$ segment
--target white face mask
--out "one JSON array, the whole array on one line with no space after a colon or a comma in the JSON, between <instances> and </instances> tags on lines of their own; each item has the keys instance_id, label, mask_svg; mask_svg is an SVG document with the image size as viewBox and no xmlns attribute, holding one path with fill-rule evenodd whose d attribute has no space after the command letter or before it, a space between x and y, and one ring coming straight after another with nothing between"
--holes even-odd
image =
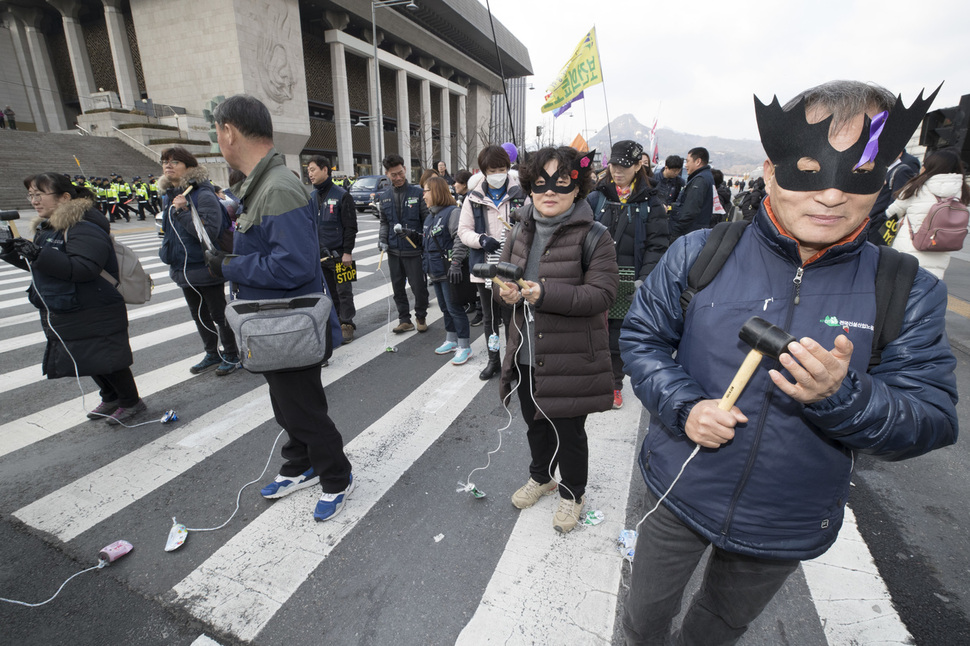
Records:
<instances>
[{"instance_id":1,"label":"white face mask","mask_svg":"<svg viewBox=\"0 0 970 646\"><path fill-rule=\"evenodd\" d=\"M486 175L486 180L491 187L495 189L500 188L505 185L508 177L508 173L497 173Z\"/></svg>"}]
</instances>

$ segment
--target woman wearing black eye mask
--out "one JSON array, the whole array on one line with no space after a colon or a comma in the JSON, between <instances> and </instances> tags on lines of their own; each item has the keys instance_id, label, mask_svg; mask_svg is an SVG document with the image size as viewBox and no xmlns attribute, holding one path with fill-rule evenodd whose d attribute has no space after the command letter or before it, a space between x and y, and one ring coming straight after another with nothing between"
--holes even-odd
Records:
<instances>
[{"instance_id":1,"label":"woman wearing black eye mask","mask_svg":"<svg viewBox=\"0 0 970 646\"><path fill-rule=\"evenodd\" d=\"M618 273L613 241L606 231L597 240L586 267L583 258L583 244L593 224L592 209L584 198L593 186L589 170L592 153L584 155L569 147L546 148L537 151L520 170L520 182L533 201L519 210L519 221L502 253L501 260L522 267L525 287L509 281L506 288L493 287L496 297L514 308L499 388L503 399L509 394L515 380L531 451L530 480L512 496L513 505L521 509L531 507L544 495L554 494L558 484L553 475L559 466L561 499L553 520L553 528L564 534L576 526L582 513L588 470L588 445L584 426L587 414L612 408L613 387L606 314L616 296Z\"/></svg>"}]
</instances>

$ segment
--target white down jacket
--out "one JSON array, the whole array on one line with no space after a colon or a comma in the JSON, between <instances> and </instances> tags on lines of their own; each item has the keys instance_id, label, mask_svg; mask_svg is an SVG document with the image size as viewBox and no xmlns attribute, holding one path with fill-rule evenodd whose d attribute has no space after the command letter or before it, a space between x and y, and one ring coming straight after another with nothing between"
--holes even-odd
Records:
<instances>
[{"instance_id":1,"label":"white down jacket","mask_svg":"<svg viewBox=\"0 0 970 646\"><path fill-rule=\"evenodd\" d=\"M920 227L930 208L941 198L960 197L964 177L958 173L937 174L928 179L916 194L906 199L897 199L887 210L887 215L900 221L898 233L893 243L894 248L913 255L918 259L919 265L932 273L938 278L942 279L950 259L950 252L922 252L915 249L912 243L912 236Z\"/></svg>"}]
</instances>

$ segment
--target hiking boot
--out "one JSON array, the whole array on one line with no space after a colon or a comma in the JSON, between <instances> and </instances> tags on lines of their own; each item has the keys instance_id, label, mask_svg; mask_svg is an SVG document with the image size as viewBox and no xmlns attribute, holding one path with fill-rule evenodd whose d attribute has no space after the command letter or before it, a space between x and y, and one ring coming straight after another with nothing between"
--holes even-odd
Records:
<instances>
[{"instance_id":1,"label":"hiking boot","mask_svg":"<svg viewBox=\"0 0 970 646\"><path fill-rule=\"evenodd\" d=\"M264 498L271 499L277 499L299 490L315 485L319 483L319 476L315 475L312 467L299 476L287 476L279 475L270 483L262 488L260 493Z\"/></svg>"},{"instance_id":2,"label":"hiking boot","mask_svg":"<svg viewBox=\"0 0 970 646\"><path fill-rule=\"evenodd\" d=\"M219 367L215 371L216 376L226 376L236 371L240 365L238 355L237 353L226 353L225 357Z\"/></svg>"},{"instance_id":3,"label":"hiking boot","mask_svg":"<svg viewBox=\"0 0 970 646\"><path fill-rule=\"evenodd\" d=\"M199 374L215 366L219 366L223 363L218 353L211 353L207 352L203 359L198 363L194 365L189 369L192 374Z\"/></svg>"},{"instance_id":4,"label":"hiking boot","mask_svg":"<svg viewBox=\"0 0 970 646\"><path fill-rule=\"evenodd\" d=\"M454 358L450 362L451 364L456 366L465 364L468 361L472 354L472 351L470 347L464 347L458 349L455 354Z\"/></svg>"},{"instance_id":5,"label":"hiking boot","mask_svg":"<svg viewBox=\"0 0 970 646\"><path fill-rule=\"evenodd\" d=\"M481 326L483 321L483 316L482 311L479 310L475 312L473 317L470 321L470 326L474 327Z\"/></svg>"},{"instance_id":6,"label":"hiking boot","mask_svg":"<svg viewBox=\"0 0 970 646\"><path fill-rule=\"evenodd\" d=\"M619 409L623 406L623 401L622 394L620 390L614 390L613 406L611 407L614 409Z\"/></svg>"},{"instance_id":7,"label":"hiking boot","mask_svg":"<svg viewBox=\"0 0 970 646\"><path fill-rule=\"evenodd\" d=\"M442 355L451 353L456 351L458 347L457 343L452 341L445 341L442 345L435 349L435 354Z\"/></svg>"},{"instance_id":8,"label":"hiking boot","mask_svg":"<svg viewBox=\"0 0 970 646\"><path fill-rule=\"evenodd\" d=\"M428 330L428 326L426 323L426 319L422 317L417 317L416 320L417 325L416 328L419 333L423 333Z\"/></svg>"},{"instance_id":9,"label":"hiking boot","mask_svg":"<svg viewBox=\"0 0 970 646\"><path fill-rule=\"evenodd\" d=\"M119 407L106 419L107 424L112 425L126 425L134 418L147 410L147 405L140 399L132 406L127 408Z\"/></svg>"},{"instance_id":10,"label":"hiking boot","mask_svg":"<svg viewBox=\"0 0 970 646\"><path fill-rule=\"evenodd\" d=\"M397 326L392 329L392 333L399 334L406 332L412 331L415 329L413 324L409 321L401 321Z\"/></svg>"},{"instance_id":11,"label":"hiking boot","mask_svg":"<svg viewBox=\"0 0 970 646\"><path fill-rule=\"evenodd\" d=\"M317 503L314 512L314 518L318 521L326 521L332 518L342 510L347 496L351 493L354 487L354 481L352 473L349 484L344 491L337 493L323 493Z\"/></svg>"},{"instance_id":12,"label":"hiking boot","mask_svg":"<svg viewBox=\"0 0 970 646\"><path fill-rule=\"evenodd\" d=\"M565 534L572 530L579 522L582 511L585 501L585 495L578 501L565 498L561 498L553 519L553 528L558 532Z\"/></svg>"},{"instance_id":13,"label":"hiking boot","mask_svg":"<svg viewBox=\"0 0 970 646\"><path fill-rule=\"evenodd\" d=\"M541 497L553 494L556 490L558 486L556 480L551 480L547 483L541 484L530 477L528 483L516 491L511 497L512 503L516 508L523 509L531 508Z\"/></svg>"},{"instance_id":14,"label":"hiking boot","mask_svg":"<svg viewBox=\"0 0 970 646\"><path fill-rule=\"evenodd\" d=\"M346 345L352 342L354 338L354 334L355 330L352 324L341 324L341 329L343 338L342 345Z\"/></svg>"},{"instance_id":15,"label":"hiking boot","mask_svg":"<svg viewBox=\"0 0 970 646\"><path fill-rule=\"evenodd\" d=\"M103 419L110 416L118 409L119 405L118 400L108 402L102 401L97 407L87 414L87 418L92 420L99 419Z\"/></svg>"}]
</instances>

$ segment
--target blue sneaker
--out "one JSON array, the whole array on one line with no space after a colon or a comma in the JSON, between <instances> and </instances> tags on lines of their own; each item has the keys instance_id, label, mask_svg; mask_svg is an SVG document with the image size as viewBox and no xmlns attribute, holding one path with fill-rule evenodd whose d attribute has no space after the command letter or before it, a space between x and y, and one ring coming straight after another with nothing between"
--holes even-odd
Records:
<instances>
[{"instance_id":1,"label":"blue sneaker","mask_svg":"<svg viewBox=\"0 0 970 646\"><path fill-rule=\"evenodd\" d=\"M456 366L465 364L469 359L472 354L471 348L458 348L458 349L454 357L450 363Z\"/></svg>"},{"instance_id":2,"label":"blue sneaker","mask_svg":"<svg viewBox=\"0 0 970 646\"><path fill-rule=\"evenodd\" d=\"M325 521L331 519L340 512L344 505L346 497L350 494L354 487L354 481L352 473L347 487L344 491L337 493L323 493L316 505L314 512L314 518L318 521Z\"/></svg>"},{"instance_id":3,"label":"blue sneaker","mask_svg":"<svg viewBox=\"0 0 970 646\"><path fill-rule=\"evenodd\" d=\"M455 351L458 348L457 343L451 341L447 341L435 349L435 354L440 355L448 354Z\"/></svg>"},{"instance_id":4,"label":"blue sneaker","mask_svg":"<svg viewBox=\"0 0 970 646\"><path fill-rule=\"evenodd\" d=\"M278 475L274 481L262 488L260 493L264 498L271 499L277 499L299 490L315 485L319 483L319 476L314 474L312 467L299 476L288 476Z\"/></svg>"}]
</instances>

